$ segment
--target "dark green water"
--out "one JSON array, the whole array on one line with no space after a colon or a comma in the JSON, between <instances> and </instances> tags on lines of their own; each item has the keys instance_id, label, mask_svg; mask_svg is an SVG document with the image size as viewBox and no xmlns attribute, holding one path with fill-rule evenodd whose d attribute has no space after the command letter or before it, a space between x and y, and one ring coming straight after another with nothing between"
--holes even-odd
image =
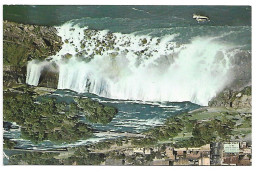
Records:
<instances>
[{"instance_id":1,"label":"dark green water","mask_svg":"<svg viewBox=\"0 0 260 172\"><path fill-rule=\"evenodd\" d=\"M169 27L192 26L196 26L197 22L191 18L193 13L203 14L209 16L211 20L207 25L214 26L251 26L251 6L59 6L55 5L51 6L22 6L14 5L9 6L5 5L3 9L3 14L4 20L8 20L18 22L30 24L49 25L59 25L73 19L92 18L89 19L93 26L97 26L101 23L96 23L93 21L104 19L104 25L113 25L125 21L129 30L140 26L145 27L157 27L164 28ZM112 20L116 20L111 23Z\"/></svg>"},{"instance_id":2,"label":"dark green water","mask_svg":"<svg viewBox=\"0 0 260 172\"><path fill-rule=\"evenodd\" d=\"M175 40L182 44L190 42L188 41L197 36L209 36L209 37L222 35L228 33L232 33L225 37L221 40L233 44L238 44L246 49L251 49L251 6L59 6L55 5L51 6L37 6L5 5L3 9L3 19L21 23L54 26L61 25L67 22L79 25L83 27L88 26L89 29L105 30L109 30L113 32L128 33L133 33L143 35L159 36L176 34L180 34ZM199 23L191 17L194 13L209 16L211 22Z\"/></svg>"}]
</instances>

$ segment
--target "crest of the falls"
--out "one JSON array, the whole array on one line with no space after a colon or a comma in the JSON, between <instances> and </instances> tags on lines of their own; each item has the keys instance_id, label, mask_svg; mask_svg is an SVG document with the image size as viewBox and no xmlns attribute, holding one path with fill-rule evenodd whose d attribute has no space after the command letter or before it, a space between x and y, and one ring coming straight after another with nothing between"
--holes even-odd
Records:
<instances>
[{"instance_id":1,"label":"crest of the falls","mask_svg":"<svg viewBox=\"0 0 260 172\"><path fill-rule=\"evenodd\" d=\"M64 45L58 54L50 58L50 62L35 63L35 61L29 62L27 69L27 83L31 85L37 85L42 71L47 63L56 63L59 73L58 89L70 89L81 93L88 92L109 98L150 101L190 101L202 105L207 105L209 100L225 87L230 81L231 59L237 50L219 41L219 37L198 37L194 38L187 44L177 44L174 40L178 34L167 35L162 37L139 36L132 34L111 33L107 31L97 31L72 25L68 23L62 26L57 28L64 42Z\"/></svg>"}]
</instances>

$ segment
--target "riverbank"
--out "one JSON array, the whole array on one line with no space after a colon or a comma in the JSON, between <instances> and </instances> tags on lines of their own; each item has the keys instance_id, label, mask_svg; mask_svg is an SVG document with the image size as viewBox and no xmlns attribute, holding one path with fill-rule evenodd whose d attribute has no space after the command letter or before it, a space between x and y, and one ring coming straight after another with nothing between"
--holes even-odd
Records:
<instances>
[{"instance_id":1,"label":"riverbank","mask_svg":"<svg viewBox=\"0 0 260 172\"><path fill-rule=\"evenodd\" d=\"M166 122L160 127L156 127L138 135L123 133L102 133L106 134L121 136L121 137L117 139L99 141L98 143L89 144L88 146L67 147L66 150L51 152L47 151L27 152L20 154L21 153L8 157L11 159L10 164L40 164L49 163L49 161L35 162L33 159L24 157L25 155L36 158L50 157L48 158L53 160L53 164L64 164L68 165L77 164L94 165L92 164L108 165L112 163L120 165L152 165L159 162L163 165L169 165L169 149L185 149L197 147L199 150L199 147L209 144L232 142L245 142L250 145L251 143L251 123L252 115L251 108L247 107L241 107L239 108L219 106L217 107L203 107L186 113L182 113L173 117L168 118ZM248 87L233 95L241 95L240 97L236 96L236 99L231 100L236 101L242 97L252 95ZM91 156L100 157L99 161L89 161L89 157L93 157ZM176 160L172 161L180 165L189 165ZM23 155L23 159L18 158L22 155Z\"/></svg>"},{"instance_id":2,"label":"riverbank","mask_svg":"<svg viewBox=\"0 0 260 172\"><path fill-rule=\"evenodd\" d=\"M203 143L201 147L200 145L194 146L190 140L193 136L194 133L190 133L183 131L181 132L175 137L156 142L149 134L144 137L146 138L141 137L137 138L133 137L123 137L119 139L101 141L87 146L82 146L67 148L67 151L61 151L51 152L47 151L27 152L21 157L22 154L18 154L10 157L10 164L46 164L65 165L168 165L172 164L181 165L196 165L196 161L201 157L193 158L193 164L181 155L175 155L173 150L178 152L189 150L200 150L200 153L203 153L204 160L211 157L212 153L210 148L203 148L204 145L209 145L220 144L238 142L240 143L245 142L249 145L251 145L251 116L250 111L239 111L242 113L237 113L233 109L217 108L206 108L188 114L188 120L196 120L196 123L201 126L205 125L211 121L231 120L229 122L234 122L237 124L230 126L232 125L221 126L225 129L223 135L228 134L232 137L226 138L221 136L215 140L207 140L209 144ZM210 130L208 133L203 133L200 139L202 140L206 139L207 134L211 134L212 126L207 126L206 130ZM183 119L183 114L181 114L176 118ZM216 165L221 165L221 159L220 159ZM34 161L34 159L40 159L43 161ZM220 147L218 151L223 151L223 148ZM194 152L186 157L193 156ZM174 156L181 158L178 161ZM96 161L92 160L95 156ZM223 153L220 158L224 157ZM52 160L52 162L46 161L48 160ZM205 153L209 156L204 155Z\"/></svg>"}]
</instances>

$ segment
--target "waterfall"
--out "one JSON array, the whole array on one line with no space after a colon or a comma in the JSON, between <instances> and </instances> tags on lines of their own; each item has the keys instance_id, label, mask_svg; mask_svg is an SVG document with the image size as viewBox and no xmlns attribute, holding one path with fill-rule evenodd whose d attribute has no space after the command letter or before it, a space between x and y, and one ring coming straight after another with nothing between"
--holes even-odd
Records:
<instances>
[{"instance_id":1,"label":"waterfall","mask_svg":"<svg viewBox=\"0 0 260 172\"><path fill-rule=\"evenodd\" d=\"M101 31L90 30L86 28L81 28L67 23L62 26L57 28L64 42L63 47L57 55L51 57L51 62L55 62L59 69L59 74L58 89L70 89L80 93L87 92L93 93L101 96L116 99L143 100L144 101L190 101L202 105L207 105L209 100L225 87L231 80L230 72L232 68L231 60L235 53L234 48L219 41L219 37L197 37L192 39L189 43L180 45L174 41L175 37L179 34L173 34L160 37L141 36L132 34L111 33L105 30ZM32 61L28 63L27 72L27 83L35 86L38 84L41 72L47 62L38 63Z\"/></svg>"},{"instance_id":2,"label":"waterfall","mask_svg":"<svg viewBox=\"0 0 260 172\"><path fill-rule=\"evenodd\" d=\"M27 70L26 83L30 85L37 86L41 75L41 73L44 68L45 67L49 65L49 63L45 61L44 62L40 62L37 60L33 60L29 62L27 66Z\"/></svg>"}]
</instances>

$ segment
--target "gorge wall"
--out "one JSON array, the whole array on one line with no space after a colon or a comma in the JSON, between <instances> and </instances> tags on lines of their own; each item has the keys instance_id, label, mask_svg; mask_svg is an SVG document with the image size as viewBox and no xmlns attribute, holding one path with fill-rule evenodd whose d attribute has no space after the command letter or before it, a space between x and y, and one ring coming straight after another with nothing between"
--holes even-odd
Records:
<instances>
[{"instance_id":1,"label":"gorge wall","mask_svg":"<svg viewBox=\"0 0 260 172\"><path fill-rule=\"evenodd\" d=\"M56 54L60 50L63 43L61 39L57 34L57 30L53 27L33 25L20 24L12 22L7 21L3 21L3 66L4 64L3 72L3 76L4 86L10 86L16 83L25 83L26 79L26 68L28 61L33 59L38 60L42 60L50 56Z\"/></svg>"}]
</instances>

